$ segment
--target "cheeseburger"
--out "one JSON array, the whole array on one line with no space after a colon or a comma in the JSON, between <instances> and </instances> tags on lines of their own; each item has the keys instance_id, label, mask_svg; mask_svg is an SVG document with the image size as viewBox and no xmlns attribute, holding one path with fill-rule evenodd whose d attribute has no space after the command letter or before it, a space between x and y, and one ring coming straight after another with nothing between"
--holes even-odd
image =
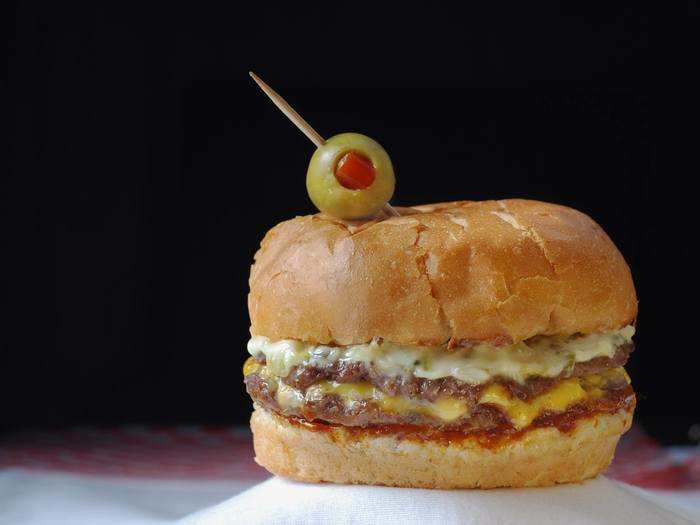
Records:
<instances>
[{"instance_id":1,"label":"cheeseburger","mask_svg":"<svg viewBox=\"0 0 700 525\"><path fill-rule=\"evenodd\" d=\"M637 300L628 265L604 231L585 214L563 206L527 200L475 201L397 208L402 216L350 221L323 214L293 218L276 226L263 239L250 274L249 310L251 322L250 356L244 367L245 383L255 405L251 421L257 462L274 474L303 481L437 488L475 488L540 486L579 481L596 476L610 464L619 437L629 428L636 399L623 366L632 352Z\"/></svg>"}]
</instances>

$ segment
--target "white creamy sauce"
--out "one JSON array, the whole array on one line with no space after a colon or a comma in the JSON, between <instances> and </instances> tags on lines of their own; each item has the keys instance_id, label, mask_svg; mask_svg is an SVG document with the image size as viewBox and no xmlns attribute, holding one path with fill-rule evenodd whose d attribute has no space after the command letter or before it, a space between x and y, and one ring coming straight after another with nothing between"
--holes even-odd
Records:
<instances>
[{"instance_id":1,"label":"white creamy sauce","mask_svg":"<svg viewBox=\"0 0 700 525\"><path fill-rule=\"evenodd\" d=\"M269 373L285 378L295 366L304 365L324 366L337 361L350 362L362 362L372 366L380 372L392 376L413 376L429 379L452 377L470 384L484 384L496 375L523 383L528 376L555 377L576 363L588 361L597 357L612 357L620 345L630 342L634 333L634 327L628 326L620 330L596 333L565 338L557 336L542 336L520 343L499 347L483 344L448 352L442 347L419 347L375 341L365 344L337 347L310 344L294 340L282 340L273 342L263 336L253 336L247 346L249 353L256 358L264 356Z\"/></svg>"}]
</instances>

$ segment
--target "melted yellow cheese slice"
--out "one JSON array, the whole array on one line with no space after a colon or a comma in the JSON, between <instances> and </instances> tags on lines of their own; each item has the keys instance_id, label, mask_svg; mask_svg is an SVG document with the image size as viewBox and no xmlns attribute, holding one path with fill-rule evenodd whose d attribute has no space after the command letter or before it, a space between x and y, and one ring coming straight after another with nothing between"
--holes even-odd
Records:
<instances>
[{"instance_id":1,"label":"melted yellow cheese slice","mask_svg":"<svg viewBox=\"0 0 700 525\"><path fill-rule=\"evenodd\" d=\"M258 363L252 356L245 361L242 371L244 376L250 375L250 374L258 372L258 371L265 366Z\"/></svg>"},{"instance_id":2,"label":"melted yellow cheese slice","mask_svg":"<svg viewBox=\"0 0 700 525\"><path fill-rule=\"evenodd\" d=\"M560 382L552 389L528 401L524 401L514 397L500 384L492 384L484 391L479 401L480 404L493 404L502 408L516 428L520 429L530 425L542 412L563 412L576 403L592 398L600 398L604 393L603 387L609 380L623 380L630 383L629 377L623 368L619 367L583 377L567 379Z\"/></svg>"},{"instance_id":3,"label":"melted yellow cheese slice","mask_svg":"<svg viewBox=\"0 0 700 525\"><path fill-rule=\"evenodd\" d=\"M419 413L435 417L445 421L453 421L467 414L467 405L460 399L445 397L433 402L401 396L390 396L379 389L368 383L338 383L327 381L323 381L309 387L307 391L307 397L314 397L329 394L338 395L347 405L360 400L372 400L384 411L399 414L412 413Z\"/></svg>"},{"instance_id":4,"label":"melted yellow cheese slice","mask_svg":"<svg viewBox=\"0 0 700 525\"><path fill-rule=\"evenodd\" d=\"M515 427L519 429L528 426L541 413L546 411L555 412L562 412L572 405L587 398L588 394L582 387L577 379L564 380L553 389L535 398L525 401L512 397L508 391L500 384L493 384L488 387L481 397L479 403L497 405L503 409Z\"/></svg>"},{"instance_id":5,"label":"melted yellow cheese slice","mask_svg":"<svg viewBox=\"0 0 700 525\"><path fill-rule=\"evenodd\" d=\"M467 408L464 402L458 399L445 397L433 402L399 396L390 396L370 384L364 383L341 384L330 382L322 382L309 388L317 390L313 395L332 394L338 395L347 405L360 400L372 400L384 411L398 414L419 413L435 417L447 422L456 420L467 414ZM502 408L514 426L519 429L526 427L543 412L563 412L570 406L587 398L589 394L581 385L578 379L564 380L554 388L535 398L525 401L513 397L501 384L494 384L488 387L480 398L479 404L492 404Z\"/></svg>"}]
</instances>

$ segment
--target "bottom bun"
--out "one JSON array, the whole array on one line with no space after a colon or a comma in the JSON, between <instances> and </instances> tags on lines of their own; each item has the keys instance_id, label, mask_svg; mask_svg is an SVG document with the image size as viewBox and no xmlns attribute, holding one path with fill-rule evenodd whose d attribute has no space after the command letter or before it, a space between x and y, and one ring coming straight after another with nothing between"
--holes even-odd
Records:
<instances>
[{"instance_id":1,"label":"bottom bun","mask_svg":"<svg viewBox=\"0 0 700 525\"><path fill-rule=\"evenodd\" d=\"M448 442L405 439L389 434L380 434L337 426L321 430L308 427L258 407L250 418L257 463L276 475L305 482L324 482L446 489L547 486L559 483L576 482L596 476L610 464L619 438L631 425L632 413L622 410L614 414L600 414L579 420L574 429L566 434L553 427L537 428L493 447L484 447L474 437Z\"/></svg>"}]
</instances>

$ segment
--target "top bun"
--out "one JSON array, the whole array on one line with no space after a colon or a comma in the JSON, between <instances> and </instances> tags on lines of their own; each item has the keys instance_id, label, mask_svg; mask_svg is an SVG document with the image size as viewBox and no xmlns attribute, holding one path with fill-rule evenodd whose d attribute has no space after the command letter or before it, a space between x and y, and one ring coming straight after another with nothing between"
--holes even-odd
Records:
<instances>
[{"instance_id":1,"label":"top bun","mask_svg":"<svg viewBox=\"0 0 700 525\"><path fill-rule=\"evenodd\" d=\"M637 299L630 271L623 257L601 227L584 214L567 207L541 202L515 199L477 202L464 201L398 209L403 216L348 222L324 215L302 216L278 224L265 235L251 271L248 301L252 334L266 336L273 340L289 338L315 343L343 345L365 343L377 336L396 343L432 345L484 341L500 344L517 342L536 335L587 333L617 329L633 322L637 312Z\"/></svg>"}]
</instances>

